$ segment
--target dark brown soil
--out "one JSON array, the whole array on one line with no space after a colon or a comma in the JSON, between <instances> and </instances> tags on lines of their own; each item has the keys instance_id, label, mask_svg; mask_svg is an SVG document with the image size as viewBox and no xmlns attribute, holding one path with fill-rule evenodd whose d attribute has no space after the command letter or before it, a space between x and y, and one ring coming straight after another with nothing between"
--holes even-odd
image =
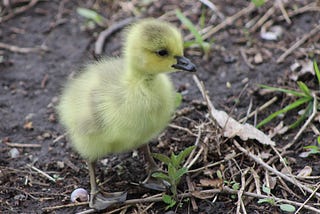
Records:
<instances>
[{"instance_id":1,"label":"dark brown soil","mask_svg":"<svg viewBox=\"0 0 320 214\"><path fill-rule=\"evenodd\" d=\"M41 1L24 12L0 23L0 42L20 47L47 47L47 51L40 50L26 53L19 53L0 47L0 213L45 213L45 208L69 204L71 191L81 186L89 191L89 182L88 171L84 161L70 147L66 138L62 137L64 131L58 122L55 109L61 89L67 78L86 62L94 59L93 53L96 36L104 29L100 27L84 30L86 20L78 15L76 11L77 7L93 8L105 17L109 26L125 18L139 14L143 17L157 17L167 14L164 19L183 27L172 11L179 8L198 26L201 13L205 12L205 26L216 25L224 21L200 2L168 0L145 3L138 1ZM320 30L280 63L276 62L280 55L304 35L311 31L320 21L320 11L307 11L291 17L291 25L276 17L281 17L281 12L278 8L268 20L275 20L274 25L280 25L284 31L280 41L265 41L260 38L260 27L252 32L244 26L256 17L261 18L273 4L269 2L263 6L244 15L212 36L214 40L210 53L205 57L200 49L186 49L186 55L192 59L198 67L197 77L203 80L215 107L225 111L238 120L245 116L251 101L255 109L274 96L278 96L278 101L258 115L258 121L289 103L293 99L282 94L270 93L262 96L256 83L281 87L297 88L295 81L289 78L292 72L289 67L297 60L303 60L314 57L319 62ZM97 173L99 181L106 181L103 186L106 191L128 191L128 199L140 198L157 194L156 192L141 188L133 184L143 180L146 174L144 161L141 155L135 156L131 153L109 156L106 164L99 163ZM211 122L207 116L207 109L191 74L185 73L176 73L172 75L177 89L183 94L182 113L176 116L172 123L189 129L196 135L198 125ZM199 211L194 211L189 199L180 207L171 209L178 213L236 213L237 198L229 194L218 194L207 199L195 199ZM286 156L294 173L302 169L307 165L313 169L312 176L320 175L320 157L316 155L300 159L299 154L304 151L303 146L315 144L317 135L309 127L295 145L290 148ZM168 128L160 137L151 143L153 152L168 154L179 151L194 144L196 137L176 128ZM224 159L231 150L240 153L229 140L222 137L218 129L211 124L203 135L209 136L207 161L201 157L193 168ZM214 0L214 4L225 17L231 16L249 5L248 1ZM278 197L286 197L291 200L303 203L309 194L305 195L290 183L288 188L298 195L293 195L285 189L281 183L277 183L277 187L271 192ZM258 199L252 198L245 205L248 213L280 213L280 207L257 203ZM120 55L121 41L121 32L113 34L105 43L104 56L113 56ZM216 173L218 169L224 171L224 180L242 182L239 172L232 173L224 168L236 167L235 162L230 161L210 169L213 178L217 178ZM279 149L291 141L299 127L285 134L274 138ZM48 212L59 213L74 213L89 209L87 205L69 207L63 207ZM236 159L241 169L248 167L259 168L254 162L244 155L240 155ZM284 6L288 11L302 7L314 1L296 0ZM152 203L147 203L130 205L124 213L139 213ZM166 204L158 202L147 209L146 213L165 213ZM275 155L268 147L262 147L259 143L249 141L241 144ZM203 173L195 173L190 176L193 182L198 185L201 178L211 178ZM317 89L311 75L304 78L313 89ZM55 178L56 182L51 181L35 170L36 168ZM181 192L189 191L184 177L179 188ZM279 120L262 128L266 133L277 125ZM262 62L256 63L252 59L258 53L262 54ZM295 111L285 117L292 123L296 118ZM241 49L245 52L248 60L254 67L250 68L241 53ZM18 149L19 155L14 158L9 153L14 148ZM25 5L22 1L12 5L13 9ZM265 169L259 174L262 184L265 177ZM0 2L3 14L7 14L7 7ZM276 160L275 165L279 170L282 168L280 162ZM184 28L184 35L189 35L188 31ZM313 124L319 129L319 121ZM253 118L248 121L253 124Z\"/></svg>"}]
</instances>

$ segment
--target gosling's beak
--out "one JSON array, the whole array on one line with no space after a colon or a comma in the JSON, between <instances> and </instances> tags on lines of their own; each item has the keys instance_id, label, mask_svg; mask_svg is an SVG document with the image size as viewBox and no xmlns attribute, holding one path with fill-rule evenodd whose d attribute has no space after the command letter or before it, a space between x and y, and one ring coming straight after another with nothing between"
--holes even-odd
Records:
<instances>
[{"instance_id":1,"label":"gosling's beak","mask_svg":"<svg viewBox=\"0 0 320 214\"><path fill-rule=\"evenodd\" d=\"M175 57L177 60L177 64L172 65L172 67L177 69L191 72L196 72L196 66L187 58L183 56L175 56Z\"/></svg>"}]
</instances>

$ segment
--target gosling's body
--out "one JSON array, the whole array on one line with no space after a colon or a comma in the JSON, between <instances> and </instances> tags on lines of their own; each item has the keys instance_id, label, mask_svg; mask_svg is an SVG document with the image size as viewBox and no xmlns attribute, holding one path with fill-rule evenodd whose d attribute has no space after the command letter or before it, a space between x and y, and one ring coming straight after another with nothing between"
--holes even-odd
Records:
<instances>
[{"instance_id":1,"label":"gosling's body","mask_svg":"<svg viewBox=\"0 0 320 214\"><path fill-rule=\"evenodd\" d=\"M67 128L72 143L76 150L85 158L91 161L95 160L111 153L118 153L134 149L146 143L164 129L169 121L174 110L175 102L175 93L174 88L168 76L164 73L152 76L148 75L144 77L136 75L130 75L131 70L125 70L124 63L124 59L120 59L103 60L87 66L80 75L68 83L62 96L59 108L60 116L62 124Z\"/></svg>"},{"instance_id":2,"label":"gosling's body","mask_svg":"<svg viewBox=\"0 0 320 214\"><path fill-rule=\"evenodd\" d=\"M157 168L146 143L163 130L169 121L175 107L175 93L174 88L166 73L178 70L195 71L195 66L188 59L183 56L183 41L180 32L171 24L153 19L148 19L140 21L128 29L124 46L123 58L106 59L89 65L76 77L67 83L62 95L58 110L61 122L66 128L74 147L87 161L90 177L91 190L90 207L101 210L115 203L125 201L126 193L103 194L99 193L95 177L95 161L100 158L109 154L122 152L134 149L144 144L143 149L146 159L149 164L149 171ZM148 178L144 183L148 187L159 189L157 185L151 185Z\"/></svg>"}]
</instances>

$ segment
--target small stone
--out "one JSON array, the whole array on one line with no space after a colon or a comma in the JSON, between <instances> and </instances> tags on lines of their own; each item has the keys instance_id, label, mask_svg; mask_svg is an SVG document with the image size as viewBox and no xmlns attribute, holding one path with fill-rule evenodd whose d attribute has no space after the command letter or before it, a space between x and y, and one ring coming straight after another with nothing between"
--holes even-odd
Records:
<instances>
[{"instance_id":1,"label":"small stone","mask_svg":"<svg viewBox=\"0 0 320 214\"><path fill-rule=\"evenodd\" d=\"M100 160L100 162L101 162L103 166L107 166L109 161L107 158L105 159Z\"/></svg>"},{"instance_id":2,"label":"small stone","mask_svg":"<svg viewBox=\"0 0 320 214\"><path fill-rule=\"evenodd\" d=\"M226 57L225 55L223 59L224 63L229 64L234 63L238 60L237 59L235 56L231 55L227 55Z\"/></svg>"},{"instance_id":3,"label":"small stone","mask_svg":"<svg viewBox=\"0 0 320 214\"><path fill-rule=\"evenodd\" d=\"M71 201L75 203L76 202L85 202L89 200L89 195L87 191L85 189L81 188L78 188L74 190L71 195Z\"/></svg>"},{"instance_id":4,"label":"small stone","mask_svg":"<svg viewBox=\"0 0 320 214\"><path fill-rule=\"evenodd\" d=\"M265 27L261 28L261 30L260 35L262 39L270 41L275 41L279 39L282 35L284 31L282 27L280 26L274 26L270 27L269 31L267 31Z\"/></svg>"},{"instance_id":5,"label":"small stone","mask_svg":"<svg viewBox=\"0 0 320 214\"><path fill-rule=\"evenodd\" d=\"M26 196L23 194L17 194L19 195L15 195L14 198L16 200L22 200L26 199Z\"/></svg>"},{"instance_id":6,"label":"small stone","mask_svg":"<svg viewBox=\"0 0 320 214\"><path fill-rule=\"evenodd\" d=\"M62 161L57 161L57 164L58 168L63 169L65 166L64 162Z\"/></svg>"},{"instance_id":7,"label":"small stone","mask_svg":"<svg viewBox=\"0 0 320 214\"><path fill-rule=\"evenodd\" d=\"M42 134L42 137L45 139L47 139L51 138L51 134L48 132L46 132Z\"/></svg>"},{"instance_id":8,"label":"small stone","mask_svg":"<svg viewBox=\"0 0 320 214\"><path fill-rule=\"evenodd\" d=\"M49 121L53 123L57 122L56 121L56 118L54 114L53 113L49 115Z\"/></svg>"},{"instance_id":9,"label":"small stone","mask_svg":"<svg viewBox=\"0 0 320 214\"><path fill-rule=\"evenodd\" d=\"M19 150L15 148L13 148L8 152L10 157L13 158L17 158L20 154Z\"/></svg>"},{"instance_id":10,"label":"small stone","mask_svg":"<svg viewBox=\"0 0 320 214\"><path fill-rule=\"evenodd\" d=\"M254 63L257 64L261 64L263 62L263 58L261 54L262 53L257 53L254 57Z\"/></svg>"},{"instance_id":11,"label":"small stone","mask_svg":"<svg viewBox=\"0 0 320 214\"><path fill-rule=\"evenodd\" d=\"M34 113L29 113L25 118L26 121L30 121L35 115Z\"/></svg>"}]
</instances>

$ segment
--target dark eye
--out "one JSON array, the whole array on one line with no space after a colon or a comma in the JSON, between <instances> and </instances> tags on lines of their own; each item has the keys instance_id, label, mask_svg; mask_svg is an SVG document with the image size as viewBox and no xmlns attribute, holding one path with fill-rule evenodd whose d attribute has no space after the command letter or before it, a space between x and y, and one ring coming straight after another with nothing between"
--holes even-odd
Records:
<instances>
[{"instance_id":1,"label":"dark eye","mask_svg":"<svg viewBox=\"0 0 320 214\"><path fill-rule=\"evenodd\" d=\"M167 50L166 49L162 49L156 52L159 56L167 56L169 54Z\"/></svg>"}]
</instances>

